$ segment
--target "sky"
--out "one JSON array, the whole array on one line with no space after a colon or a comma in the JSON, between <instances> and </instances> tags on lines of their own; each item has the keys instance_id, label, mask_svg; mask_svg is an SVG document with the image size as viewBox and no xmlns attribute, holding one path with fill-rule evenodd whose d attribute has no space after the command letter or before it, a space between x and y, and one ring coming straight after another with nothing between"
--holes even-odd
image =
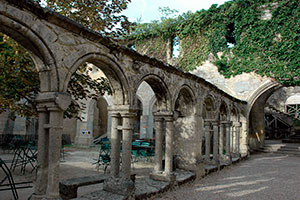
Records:
<instances>
[{"instance_id":1,"label":"sky","mask_svg":"<svg viewBox=\"0 0 300 200\"><path fill-rule=\"evenodd\" d=\"M171 9L175 9L177 10L179 15L186 12L190 11L195 12L198 10L204 9L208 9L212 4L216 4L220 5L224 3L224 2L229 0L131 0L131 3L128 4L128 8L122 14L126 15L129 19L129 21L134 22L136 22L138 18L141 18L143 23L146 23L155 20L160 20L161 16L159 12L159 7L168 7Z\"/></svg>"}]
</instances>

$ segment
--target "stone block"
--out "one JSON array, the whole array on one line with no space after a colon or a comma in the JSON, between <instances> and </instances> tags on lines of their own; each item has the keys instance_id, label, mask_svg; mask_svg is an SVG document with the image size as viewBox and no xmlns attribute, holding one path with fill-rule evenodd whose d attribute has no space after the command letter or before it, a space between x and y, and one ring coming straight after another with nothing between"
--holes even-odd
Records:
<instances>
[{"instance_id":1,"label":"stone block","mask_svg":"<svg viewBox=\"0 0 300 200\"><path fill-rule=\"evenodd\" d=\"M129 179L117 178L113 178L108 179L104 182L103 189L105 191L110 192L124 196L129 198L135 195L135 185L133 181Z\"/></svg>"},{"instance_id":2,"label":"stone block","mask_svg":"<svg viewBox=\"0 0 300 200\"><path fill-rule=\"evenodd\" d=\"M163 181L172 183L176 181L176 177L175 175L171 173L172 174L160 173L151 173L150 176L151 179L159 181Z\"/></svg>"}]
</instances>

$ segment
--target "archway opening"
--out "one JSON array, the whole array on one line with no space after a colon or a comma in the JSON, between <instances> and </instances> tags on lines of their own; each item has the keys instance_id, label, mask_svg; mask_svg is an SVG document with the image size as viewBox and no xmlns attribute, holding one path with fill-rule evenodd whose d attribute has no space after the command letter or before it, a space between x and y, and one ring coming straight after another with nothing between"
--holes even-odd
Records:
<instances>
[{"instance_id":1,"label":"archway opening","mask_svg":"<svg viewBox=\"0 0 300 200\"><path fill-rule=\"evenodd\" d=\"M203 125L205 126L203 127L204 133L205 133L203 138L202 139L202 144L206 144L204 145L202 145L202 154L205 155L205 159L206 161L210 161L211 157L211 155L213 152L213 148L214 142L213 144L214 138L213 136L214 134L212 121L216 120L216 107L214 102L214 98L210 96L207 96L204 101L203 106L202 114L204 122Z\"/></svg>"},{"instance_id":2,"label":"archway opening","mask_svg":"<svg viewBox=\"0 0 300 200\"><path fill-rule=\"evenodd\" d=\"M196 105L193 93L189 87L182 87L179 92L177 97L175 101L174 112L174 117L175 119L174 124L175 128L174 132L175 136L175 154L177 167L187 169L191 166L196 163L199 156L198 154L197 147L201 141L199 135L196 134L196 123L195 113L196 109L195 107Z\"/></svg>"},{"instance_id":3,"label":"archway opening","mask_svg":"<svg viewBox=\"0 0 300 200\"><path fill-rule=\"evenodd\" d=\"M18 42L21 40L14 40L16 35L9 36L4 34L0 34L0 64L1 62L0 84L0 145L5 146L14 145L14 141L18 139L27 142L31 141L36 145L37 137L38 121L37 104L35 99L40 90L40 77L36 65L39 60L31 51L33 47L28 50L28 46L24 46ZM26 45L26 43L22 44Z\"/></svg>"}]
</instances>

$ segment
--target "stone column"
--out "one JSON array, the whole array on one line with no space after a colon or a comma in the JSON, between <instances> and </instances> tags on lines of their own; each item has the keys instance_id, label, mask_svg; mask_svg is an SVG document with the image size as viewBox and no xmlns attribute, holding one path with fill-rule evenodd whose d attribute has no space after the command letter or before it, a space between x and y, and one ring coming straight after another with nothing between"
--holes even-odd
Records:
<instances>
[{"instance_id":1,"label":"stone column","mask_svg":"<svg viewBox=\"0 0 300 200\"><path fill-rule=\"evenodd\" d=\"M48 169L48 177L47 198L54 199L58 199L59 197L59 180L60 168L59 170L60 162L60 156L61 144L63 128L63 110L61 110L58 106L54 105L50 107L47 108L50 112L50 116L49 120L50 124L49 135L49 152L48 156L49 160Z\"/></svg>"},{"instance_id":2,"label":"stone column","mask_svg":"<svg viewBox=\"0 0 300 200\"><path fill-rule=\"evenodd\" d=\"M121 115L122 117L122 168L123 178L126 179L130 179L131 173L131 160L132 140L133 129L132 124L132 119L134 115L133 113L126 113Z\"/></svg>"},{"instance_id":3,"label":"stone column","mask_svg":"<svg viewBox=\"0 0 300 200\"><path fill-rule=\"evenodd\" d=\"M111 155L110 153L111 159L111 176L115 178L117 178L119 177L120 165L120 141L121 137L118 130L119 121L120 115L117 113L111 113Z\"/></svg>"},{"instance_id":4,"label":"stone column","mask_svg":"<svg viewBox=\"0 0 300 200\"><path fill-rule=\"evenodd\" d=\"M170 175L173 170L173 163L174 139L174 125L173 121L174 121L173 117L169 116L171 117L166 117L165 122L166 120L166 140L165 138L166 144L165 161L165 171L164 171L166 175Z\"/></svg>"},{"instance_id":5,"label":"stone column","mask_svg":"<svg viewBox=\"0 0 300 200\"><path fill-rule=\"evenodd\" d=\"M156 135L155 136L155 160L154 173L158 173L162 172L162 162L163 144L163 118L156 116L155 117L155 131Z\"/></svg>"},{"instance_id":6,"label":"stone column","mask_svg":"<svg viewBox=\"0 0 300 200\"><path fill-rule=\"evenodd\" d=\"M219 134L220 132L219 139L219 151L220 159L223 159L224 157L224 132L225 128L224 130L225 123L223 120L221 123L220 121L219 127L220 125Z\"/></svg>"},{"instance_id":7,"label":"stone column","mask_svg":"<svg viewBox=\"0 0 300 200\"><path fill-rule=\"evenodd\" d=\"M231 128L231 153L235 153L235 131L236 133L235 129L235 125L233 121Z\"/></svg>"},{"instance_id":8,"label":"stone column","mask_svg":"<svg viewBox=\"0 0 300 200\"><path fill-rule=\"evenodd\" d=\"M218 121L214 121L213 123L212 121L213 129L213 160L214 164L218 164L219 160L219 152L218 154L219 146L219 123Z\"/></svg>"},{"instance_id":9,"label":"stone column","mask_svg":"<svg viewBox=\"0 0 300 200\"><path fill-rule=\"evenodd\" d=\"M204 121L205 137L205 160L206 162L210 162L210 155L211 143L210 139L211 137L210 133L211 135L210 122L208 121Z\"/></svg>"},{"instance_id":10,"label":"stone column","mask_svg":"<svg viewBox=\"0 0 300 200\"><path fill-rule=\"evenodd\" d=\"M227 122L225 123L226 135L226 149L225 147L226 151L226 159L232 160L231 159L231 155L230 140L230 134L231 136L230 132L231 122Z\"/></svg>"},{"instance_id":11,"label":"stone column","mask_svg":"<svg viewBox=\"0 0 300 200\"><path fill-rule=\"evenodd\" d=\"M49 137L49 133L48 129L45 128L45 124L48 124L49 118L48 120L48 115L47 111L45 107L40 107L38 106L39 119L38 130L38 145L37 166L37 171L35 189L34 193L37 198L42 198L42 196L46 194L47 187L48 181L48 150L49 146L48 143Z\"/></svg>"},{"instance_id":12,"label":"stone column","mask_svg":"<svg viewBox=\"0 0 300 200\"><path fill-rule=\"evenodd\" d=\"M236 122L235 125L236 129L235 127L236 135L235 133L236 137L235 146L236 152L235 152L239 157L240 151L240 130L241 124L240 122Z\"/></svg>"}]
</instances>

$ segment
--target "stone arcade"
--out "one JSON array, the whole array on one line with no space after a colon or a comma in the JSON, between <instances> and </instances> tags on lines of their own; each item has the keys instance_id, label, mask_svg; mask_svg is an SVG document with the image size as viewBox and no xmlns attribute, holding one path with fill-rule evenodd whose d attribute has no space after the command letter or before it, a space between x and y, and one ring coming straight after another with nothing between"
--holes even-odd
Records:
<instances>
[{"instance_id":1,"label":"stone arcade","mask_svg":"<svg viewBox=\"0 0 300 200\"><path fill-rule=\"evenodd\" d=\"M248 140L249 114L253 105L263 92L278 85L272 84L260 89L249 103L238 99L224 92L202 78L182 71L155 59L151 58L119 45L65 17L44 9L27 0L0 0L0 32L8 35L24 46L31 54L40 77L40 85L41 91L37 98L39 117L38 140L38 164L37 177L33 199L59 199L59 176L60 148L63 129L63 112L71 102L71 97L66 91L71 76L82 63L89 62L101 69L109 80L113 90L113 105L109 109L111 117L111 178L104 188L109 191L122 190L128 195L134 190L134 183L130 180L131 170L131 148L133 121L137 108L137 89L143 81L149 84L155 94L157 100L154 114L156 135L155 158L155 167L150 177L157 180L172 181L177 178L173 175L173 159L176 158L177 166L184 169L198 171L206 163L219 164L221 160L230 163L232 157L247 156L249 152ZM122 173L120 173L120 153L121 137L122 139ZM163 143L165 139L165 166L163 169ZM213 158L209 158L212 148ZM213 138L213 145L211 148L211 138ZM205 161L201 158L205 155Z\"/></svg>"}]
</instances>

